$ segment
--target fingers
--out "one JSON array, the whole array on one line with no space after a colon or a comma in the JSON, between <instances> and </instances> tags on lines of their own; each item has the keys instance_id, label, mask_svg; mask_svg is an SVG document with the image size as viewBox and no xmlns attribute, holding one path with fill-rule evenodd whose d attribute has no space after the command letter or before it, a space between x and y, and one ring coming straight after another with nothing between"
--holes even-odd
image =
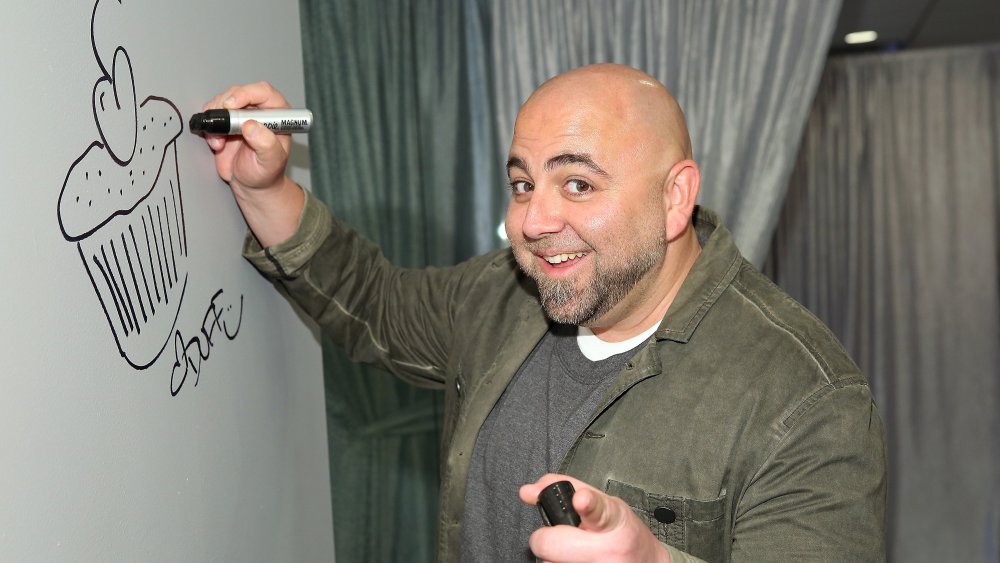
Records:
<instances>
[{"instance_id":1,"label":"fingers","mask_svg":"<svg viewBox=\"0 0 1000 563\"><path fill-rule=\"evenodd\" d=\"M595 541L594 535L569 526L556 526L554 527L544 527L537 530L529 536L529 547L533 554L540 560L564 563L591 561L595 553L599 553L600 546Z\"/></svg>"},{"instance_id":2,"label":"fingers","mask_svg":"<svg viewBox=\"0 0 1000 563\"><path fill-rule=\"evenodd\" d=\"M289 104L281 93L268 82L262 81L256 83L244 85L235 85L222 92L203 105L202 110L225 108L226 109L237 109L250 107L255 108L288 108ZM218 135L204 134L206 141L212 150L217 153L223 150L227 145L228 140L225 135Z\"/></svg>"},{"instance_id":3,"label":"fingers","mask_svg":"<svg viewBox=\"0 0 1000 563\"><path fill-rule=\"evenodd\" d=\"M573 506L581 518L581 528L586 530L599 532L611 530L619 526L624 522L631 511L620 501L596 489L584 482L569 476L557 474L545 474L537 482L522 486L519 491L519 495L522 501L528 504L536 504L539 495L543 489L558 481L565 480L570 481L574 486Z\"/></svg>"},{"instance_id":4,"label":"fingers","mask_svg":"<svg viewBox=\"0 0 1000 563\"><path fill-rule=\"evenodd\" d=\"M240 135L226 135L204 134L206 142L214 154L218 174L233 187L261 189L276 185L283 178L292 140L286 135L276 136L273 132L254 121L248 121L243 127ZM211 109L268 108L288 108L289 104L282 94L267 81L233 86L215 96L201 107L203 111Z\"/></svg>"},{"instance_id":5,"label":"fingers","mask_svg":"<svg viewBox=\"0 0 1000 563\"><path fill-rule=\"evenodd\" d=\"M268 82L262 81L250 84L232 86L223 92L215 96L202 106L202 111L221 108L230 109L236 109L249 107L258 108L288 108L289 104L282 94ZM223 150L227 145L226 136L205 134L205 139L210 148L217 153Z\"/></svg>"},{"instance_id":6,"label":"fingers","mask_svg":"<svg viewBox=\"0 0 1000 563\"><path fill-rule=\"evenodd\" d=\"M207 143L214 152L218 152L222 150L225 146L225 136L219 135L205 134L204 136Z\"/></svg>"},{"instance_id":7,"label":"fingers","mask_svg":"<svg viewBox=\"0 0 1000 563\"><path fill-rule=\"evenodd\" d=\"M634 561L669 561L669 555L657 539L624 501L601 491L577 479L565 475L547 474L534 483L522 486L519 492L520 500L535 505L539 493L546 487L557 481L566 480L571 482L575 490L572 502L581 519L580 526L544 526L533 532L529 539L529 545L535 556L544 561L556 563Z\"/></svg>"},{"instance_id":8,"label":"fingers","mask_svg":"<svg viewBox=\"0 0 1000 563\"><path fill-rule=\"evenodd\" d=\"M519 495L522 501L528 504L537 504L538 496L543 489L556 482L564 480L570 481L573 484L574 490L578 492L584 489L593 488L587 484L575 478L566 475L556 474L545 474L534 483L523 485L519 491Z\"/></svg>"}]
</instances>

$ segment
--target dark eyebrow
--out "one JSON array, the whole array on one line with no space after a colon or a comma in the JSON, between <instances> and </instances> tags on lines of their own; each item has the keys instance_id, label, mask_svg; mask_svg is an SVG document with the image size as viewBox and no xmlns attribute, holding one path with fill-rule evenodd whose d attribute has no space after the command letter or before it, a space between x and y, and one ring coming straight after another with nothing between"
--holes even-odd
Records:
<instances>
[{"instance_id":1,"label":"dark eyebrow","mask_svg":"<svg viewBox=\"0 0 1000 563\"><path fill-rule=\"evenodd\" d=\"M545 164L545 170L551 170L560 166L575 164L581 164L595 173L606 178L610 175L598 165L588 154L576 153L565 153L550 158Z\"/></svg>"},{"instance_id":2,"label":"dark eyebrow","mask_svg":"<svg viewBox=\"0 0 1000 563\"><path fill-rule=\"evenodd\" d=\"M609 177L609 174L596 163L589 155L581 153L563 153L549 159L544 166L545 170L551 170L557 167L574 164L581 164L595 173L604 177ZM519 157L512 157L508 159L506 167L509 175L511 168L518 168L526 172L530 171L525 161Z\"/></svg>"},{"instance_id":3,"label":"dark eyebrow","mask_svg":"<svg viewBox=\"0 0 1000 563\"><path fill-rule=\"evenodd\" d=\"M526 172L529 170L527 165L524 160L519 157L512 157L507 160L506 168L508 176L510 176L510 170L513 168L518 168Z\"/></svg>"}]
</instances>

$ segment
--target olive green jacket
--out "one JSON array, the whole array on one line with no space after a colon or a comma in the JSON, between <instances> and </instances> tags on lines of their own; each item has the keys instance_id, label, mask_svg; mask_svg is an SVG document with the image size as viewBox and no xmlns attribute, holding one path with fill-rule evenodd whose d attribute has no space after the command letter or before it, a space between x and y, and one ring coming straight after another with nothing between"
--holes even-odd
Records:
<instances>
[{"instance_id":1,"label":"olive green jacket","mask_svg":"<svg viewBox=\"0 0 1000 563\"><path fill-rule=\"evenodd\" d=\"M695 224L704 248L657 331L626 365L562 463L562 471L624 499L668 548L675 560L744 561L883 561L886 472L883 427L865 378L825 326L742 259L730 235L710 210L698 209ZM243 253L262 273L278 282L357 361L375 364L416 385L444 389L446 396L437 550L439 562L457 561L469 460L479 428L514 375L548 327L531 282L520 273L509 249L499 250L449 268L399 269L389 264L374 245L336 219L310 195L298 231L289 241L263 251L249 236Z\"/></svg>"}]
</instances>

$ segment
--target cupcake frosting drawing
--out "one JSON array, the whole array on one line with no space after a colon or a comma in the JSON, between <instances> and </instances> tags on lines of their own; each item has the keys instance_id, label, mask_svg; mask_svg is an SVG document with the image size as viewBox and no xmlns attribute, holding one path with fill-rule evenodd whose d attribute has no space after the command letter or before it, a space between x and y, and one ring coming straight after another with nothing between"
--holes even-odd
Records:
<instances>
[{"instance_id":1,"label":"cupcake frosting drawing","mask_svg":"<svg viewBox=\"0 0 1000 563\"><path fill-rule=\"evenodd\" d=\"M187 284L188 250L177 158L176 140L184 129L178 108L167 98L150 95L138 101L134 70L127 50L122 45L103 53L94 27L102 0L97 0L90 27L95 57L102 73L92 90L92 101L98 136L71 165L60 192L57 215L63 236L77 247L84 270L94 288L122 357L137 370L149 367L160 356L174 329ZM113 8L119 0L103 0Z\"/></svg>"}]
</instances>

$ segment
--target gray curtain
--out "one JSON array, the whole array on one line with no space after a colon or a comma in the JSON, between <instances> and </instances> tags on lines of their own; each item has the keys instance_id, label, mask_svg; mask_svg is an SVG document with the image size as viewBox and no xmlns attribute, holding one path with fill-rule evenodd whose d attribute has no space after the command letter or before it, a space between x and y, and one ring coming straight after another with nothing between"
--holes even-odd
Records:
<instances>
[{"instance_id":1,"label":"gray curtain","mask_svg":"<svg viewBox=\"0 0 1000 563\"><path fill-rule=\"evenodd\" d=\"M699 202L719 212L746 257L758 265L764 261L799 141L840 8L840 0L618 0L498 0L491 3L493 39L494 79L497 89L496 134L500 161L504 161L518 107L538 84L557 73L591 62L616 62L642 68L673 90L687 117L695 158L704 173Z\"/></svg>"},{"instance_id":2,"label":"gray curtain","mask_svg":"<svg viewBox=\"0 0 1000 563\"><path fill-rule=\"evenodd\" d=\"M890 554L892 561L1000 561L1000 234L1000 44L984 47L837 58L828 63L809 120L766 268L778 283L829 324L869 376L888 431L890 454Z\"/></svg>"},{"instance_id":3,"label":"gray curtain","mask_svg":"<svg viewBox=\"0 0 1000 563\"><path fill-rule=\"evenodd\" d=\"M776 213L840 1L808 0L503 1L497 0L300 0L306 70L307 102L318 118L310 142L314 191L333 211L380 244L388 258L401 267L452 263L500 245L496 230L506 205L505 159L514 117L521 102L537 84L561 70L591 62L618 61L645 69L674 88L688 112L697 157L705 173L703 202L723 212L751 257L756 256ZM336 555L340 561L431 561L436 523L440 395L404 385L381 373L349 363L337 347L324 347Z\"/></svg>"},{"instance_id":4,"label":"gray curtain","mask_svg":"<svg viewBox=\"0 0 1000 563\"><path fill-rule=\"evenodd\" d=\"M301 0L308 105L317 116L310 142L313 190L337 214L381 246L386 256L397 265L408 267L453 263L472 255L474 226L468 221L468 208L476 201L469 182L473 162L469 140L464 11L451 0ZM324 357L336 556L339 561L433 561L437 509L440 394L407 386L385 373L350 363L340 348L325 343Z\"/></svg>"}]
</instances>

